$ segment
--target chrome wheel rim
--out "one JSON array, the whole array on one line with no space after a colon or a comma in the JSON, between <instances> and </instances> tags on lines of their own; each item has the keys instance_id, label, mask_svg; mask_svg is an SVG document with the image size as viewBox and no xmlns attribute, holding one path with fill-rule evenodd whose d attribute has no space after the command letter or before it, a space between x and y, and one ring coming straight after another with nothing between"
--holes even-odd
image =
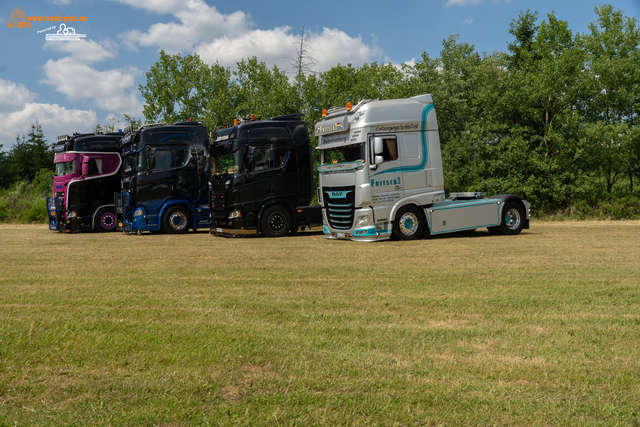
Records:
<instances>
[{"instance_id":1,"label":"chrome wheel rim","mask_svg":"<svg viewBox=\"0 0 640 427\"><path fill-rule=\"evenodd\" d=\"M401 216L399 223L400 230L402 234L407 236L411 236L415 234L419 226L419 221L415 214L411 212L407 212Z\"/></svg>"},{"instance_id":2,"label":"chrome wheel rim","mask_svg":"<svg viewBox=\"0 0 640 427\"><path fill-rule=\"evenodd\" d=\"M177 211L173 213L172 213L169 219L170 226L174 229L177 230L181 230L185 228L187 224L187 218L186 216L183 212Z\"/></svg>"},{"instance_id":3,"label":"chrome wheel rim","mask_svg":"<svg viewBox=\"0 0 640 427\"><path fill-rule=\"evenodd\" d=\"M520 213L517 209L513 208L508 211L507 212L505 216L505 224L509 229L514 230L518 229L519 226L521 221Z\"/></svg>"}]
</instances>

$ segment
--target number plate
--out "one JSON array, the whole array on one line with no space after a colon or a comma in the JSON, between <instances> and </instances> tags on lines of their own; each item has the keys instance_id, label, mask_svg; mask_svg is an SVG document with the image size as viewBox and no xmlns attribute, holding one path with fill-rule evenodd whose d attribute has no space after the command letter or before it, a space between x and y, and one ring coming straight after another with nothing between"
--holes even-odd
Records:
<instances>
[{"instance_id":1,"label":"number plate","mask_svg":"<svg viewBox=\"0 0 640 427\"><path fill-rule=\"evenodd\" d=\"M220 228L216 228L216 232L221 233L224 231Z\"/></svg>"},{"instance_id":2,"label":"number plate","mask_svg":"<svg viewBox=\"0 0 640 427\"><path fill-rule=\"evenodd\" d=\"M337 238L344 238L346 237L345 234L346 233L338 233L336 234Z\"/></svg>"}]
</instances>

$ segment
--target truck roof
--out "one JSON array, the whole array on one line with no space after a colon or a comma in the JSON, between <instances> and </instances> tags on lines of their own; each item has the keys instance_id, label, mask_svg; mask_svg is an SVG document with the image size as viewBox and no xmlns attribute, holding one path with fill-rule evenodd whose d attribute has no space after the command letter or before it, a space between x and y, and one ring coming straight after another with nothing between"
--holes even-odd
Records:
<instances>
[{"instance_id":1,"label":"truck roof","mask_svg":"<svg viewBox=\"0 0 640 427\"><path fill-rule=\"evenodd\" d=\"M238 131L248 127L288 127L292 129L297 125L301 123L307 124L303 119L304 114L302 113L278 116L263 120L250 120L239 122L238 124L227 126L217 130L214 135L214 140L216 144L236 137Z\"/></svg>"},{"instance_id":2,"label":"truck roof","mask_svg":"<svg viewBox=\"0 0 640 427\"><path fill-rule=\"evenodd\" d=\"M410 98L386 100L363 100L356 107L349 110L345 107L332 109L328 115L320 122L315 125L315 135L321 139L318 148L330 148L356 142L363 142L364 133L360 133L360 129L369 128L367 132L384 133L407 132L416 132L438 130L438 125L431 95L427 94ZM328 137L329 143L323 143L324 137ZM356 131L352 135L352 129L359 129Z\"/></svg>"},{"instance_id":3,"label":"truck roof","mask_svg":"<svg viewBox=\"0 0 640 427\"><path fill-rule=\"evenodd\" d=\"M157 123L141 125L138 129L134 129L131 125L126 127L124 133L125 135L122 140L122 144L123 146L132 144L136 136L140 135L139 141L144 142L146 134L150 135L157 131L169 132L172 131L185 131L190 135L207 146L209 141L207 128L202 121L185 121L171 124ZM193 128L200 128L194 131ZM192 128L192 130L188 130L188 128Z\"/></svg>"},{"instance_id":4,"label":"truck roof","mask_svg":"<svg viewBox=\"0 0 640 427\"><path fill-rule=\"evenodd\" d=\"M75 134L72 136L65 135L58 137L56 142L53 147L54 153L74 151L81 152L119 152L121 147L120 142L123 136L122 132L115 132L117 133L97 134L92 133L86 134Z\"/></svg>"}]
</instances>

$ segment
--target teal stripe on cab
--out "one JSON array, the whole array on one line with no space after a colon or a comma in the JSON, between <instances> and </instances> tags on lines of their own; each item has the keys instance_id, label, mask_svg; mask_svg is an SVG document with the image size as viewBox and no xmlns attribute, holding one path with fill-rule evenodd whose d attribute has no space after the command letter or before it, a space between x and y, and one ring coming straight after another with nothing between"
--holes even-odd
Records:
<instances>
[{"instance_id":1,"label":"teal stripe on cab","mask_svg":"<svg viewBox=\"0 0 640 427\"><path fill-rule=\"evenodd\" d=\"M422 161L419 165L403 167L402 166L394 168L371 175L370 177L373 177L377 175L391 173L395 173L412 172L419 171L424 169L427 163L428 159L428 152L426 131L427 117L430 111L434 109L434 104L427 104L423 109L421 116L421 132L420 132L422 148L423 157Z\"/></svg>"}]
</instances>

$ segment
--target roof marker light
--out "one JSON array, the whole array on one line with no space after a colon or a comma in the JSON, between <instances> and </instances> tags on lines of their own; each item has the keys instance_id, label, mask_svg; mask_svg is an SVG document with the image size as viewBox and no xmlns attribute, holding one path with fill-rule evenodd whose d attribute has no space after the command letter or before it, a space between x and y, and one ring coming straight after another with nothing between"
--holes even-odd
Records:
<instances>
[{"instance_id":1,"label":"roof marker light","mask_svg":"<svg viewBox=\"0 0 640 427\"><path fill-rule=\"evenodd\" d=\"M322 117L326 117L328 114L327 109L323 109L322 112Z\"/></svg>"},{"instance_id":2,"label":"roof marker light","mask_svg":"<svg viewBox=\"0 0 640 427\"><path fill-rule=\"evenodd\" d=\"M349 111L353 110L352 109L352 104L349 102L347 102L346 106L346 110Z\"/></svg>"}]
</instances>

